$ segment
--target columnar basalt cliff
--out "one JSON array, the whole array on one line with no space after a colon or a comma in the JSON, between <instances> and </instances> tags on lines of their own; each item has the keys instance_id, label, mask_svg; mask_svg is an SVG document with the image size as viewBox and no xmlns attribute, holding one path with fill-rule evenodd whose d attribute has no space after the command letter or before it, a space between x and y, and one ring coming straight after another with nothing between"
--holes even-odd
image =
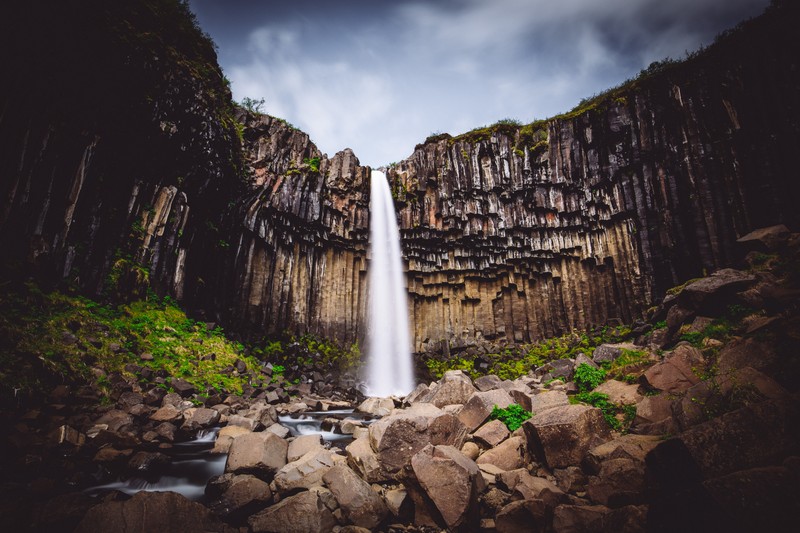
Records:
<instances>
[{"instance_id":1,"label":"columnar basalt cliff","mask_svg":"<svg viewBox=\"0 0 800 533\"><path fill-rule=\"evenodd\" d=\"M766 16L681 65L670 64L587 105L585 110L522 127L502 123L453 138L447 135L434 136L389 171L399 202L417 351L436 349L441 341L458 346L486 339L524 341L618 320L629 322L641 315L666 288L731 263L735 257L735 239L754 228L780 222L798 224L796 200L800 191L793 168L794 147L800 144L800 119L797 102L800 79L793 51L798 44L790 17L779 21Z\"/></svg>"},{"instance_id":2,"label":"columnar basalt cliff","mask_svg":"<svg viewBox=\"0 0 800 533\"><path fill-rule=\"evenodd\" d=\"M171 0L145 0L125 6L88 1L79 10L37 1L14 10L3 25L3 60L17 76L0 91L0 199L0 242L6 262L35 266L41 277L97 295L144 294L148 287L181 299L187 307L250 337L311 332L349 345L364 334L369 188L369 172L348 149L328 159L303 134L280 120L234 109L211 44L193 23L184 3ZM800 70L793 52L798 45L796 8L784 4L687 61L668 64L568 114L525 126L499 124L453 138L445 135L429 139L387 172L396 196L408 272L414 350L421 352L485 342L523 342L577 328L638 318L669 286L732 262L735 239L751 229L780 222L797 227L800 184L795 178L795 151L800 142ZM26 55L12 53L19 42L37 43Z\"/></svg>"}]
</instances>

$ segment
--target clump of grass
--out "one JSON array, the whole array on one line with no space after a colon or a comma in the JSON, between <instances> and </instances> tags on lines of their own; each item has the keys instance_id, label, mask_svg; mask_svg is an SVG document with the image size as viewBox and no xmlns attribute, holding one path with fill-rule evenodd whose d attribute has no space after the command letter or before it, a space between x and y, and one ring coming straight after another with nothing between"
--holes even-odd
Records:
<instances>
[{"instance_id":1,"label":"clump of grass","mask_svg":"<svg viewBox=\"0 0 800 533\"><path fill-rule=\"evenodd\" d=\"M635 405L620 405L609 402L609 395L596 392L582 392L570 398L570 402L574 404L579 403L583 403L600 409L604 418L611 428L617 431L626 432L635 418L636 410ZM618 415L621 414L623 419L619 420Z\"/></svg>"},{"instance_id":2,"label":"clump of grass","mask_svg":"<svg viewBox=\"0 0 800 533\"><path fill-rule=\"evenodd\" d=\"M517 404L512 404L505 408L500 408L496 405L494 406L489 418L493 420L499 420L505 424L510 431L515 431L521 427L523 422L531 418L533 414Z\"/></svg>"}]
</instances>

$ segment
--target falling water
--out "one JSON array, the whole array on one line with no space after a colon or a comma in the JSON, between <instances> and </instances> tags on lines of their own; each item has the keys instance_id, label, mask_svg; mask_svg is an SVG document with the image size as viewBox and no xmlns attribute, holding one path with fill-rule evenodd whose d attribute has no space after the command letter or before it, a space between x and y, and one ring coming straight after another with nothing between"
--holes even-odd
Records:
<instances>
[{"instance_id":1,"label":"falling water","mask_svg":"<svg viewBox=\"0 0 800 533\"><path fill-rule=\"evenodd\" d=\"M370 237L372 258L369 267L369 325L367 395L381 397L408 394L414 387L409 331L407 297L402 262L399 232L391 193L385 174L379 171L372 171L371 178Z\"/></svg>"}]
</instances>

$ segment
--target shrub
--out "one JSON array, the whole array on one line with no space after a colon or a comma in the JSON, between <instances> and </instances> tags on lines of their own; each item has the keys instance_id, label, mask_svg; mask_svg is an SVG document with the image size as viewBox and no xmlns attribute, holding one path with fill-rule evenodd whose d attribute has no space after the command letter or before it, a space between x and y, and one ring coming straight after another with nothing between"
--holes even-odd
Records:
<instances>
[{"instance_id":1,"label":"shrub","mask_svg":"<svg viewBox=\"0 0 800 533\"><path fill-rule=\"evenodd\" d=\"M285 372L285 367L281 365L274 365L272 368L273 375L281 375Z\"/></svg>"},{"instance_id":2,"label":"shrub","mask_svg":"<svg viewBox=\"0 0 800 533\"><path fill-rule=\"evenodd\" d=\"M575 371L574 380L580 392L587 392L595 388L604 381L607 372L601 368L595 368L583 362Z\"/></svg>"},{"instance_id":3,"label":"shrub","mask_svg":"<svg viewBox=\"0 0 800 533\"><path fill-rule=\"evenodd\" d=\"M499 420L505 424L510 431L514 431L521 427L522 423L532 417L532 413L526 410L518 404L512 404L505 408L499 408L496 404L494 407L490 415L491 420Z\"/></svg>"}]
</instances>

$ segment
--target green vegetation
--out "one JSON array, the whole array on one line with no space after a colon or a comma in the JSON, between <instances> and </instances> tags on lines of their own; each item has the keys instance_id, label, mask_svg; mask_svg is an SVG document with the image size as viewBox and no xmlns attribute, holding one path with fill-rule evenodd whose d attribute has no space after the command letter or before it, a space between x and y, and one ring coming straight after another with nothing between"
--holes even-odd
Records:
<instances>
[{"instance_id":1,"label":"green vegetation","mask_svg":"<svg viewBox=\"0 0 800 533\"><path fill-rule=\"evenodd\" d=\"M273 365L272 370L274 375L281 375L285 372L285 367L281 365Z\"/></svg>"},{"instance_id":2,"label":"green vegetation","mask_svg":"<svg viewBox=\"0 0 800 533\"><path fill-rule=\"evenodd\" d=\"M584 363L576 368L574 377L574 381L580 392L588 392L600 385L606 379L606 371L601 368L595 368L588 364Z\"/></svg>"},{"instance_id":3,"label":"green vegetation","mask_svg":"<svg viewBox=\"0 0 800 533\"><path fill-rule=\"evenodd\" d=\"M644 350L632 350L623 348L619 357L613 361L601 363L601 366L606 373L606 379L615 379L632 383L636 381L638 377L631 373L641 371L650 364L650 353Z\"/></svg>"},{"instance_id":4,"label":"green vegetation","mask_svg":"<svg viewBox=\"0 0 800 533\"><path fill-rule=\"evenodd\" d=\"M424 361L432 377L439 380L447 370L462 370L474 379L485 374L494 374L503 379L513 380L550 361L567 358L575 358L580 353L590 354L599 344L622 342L632 334L629 326L605 327L588 331L570 333L529 344L508 347L499 352L476 356L461 354L446 360L430 357ZM488 368L482 369L475 363L478 358L487 363Z\"/></svg>"},{"instance_id":5,"label":"green vegetation","mask_svg":"<svg viewBox=\"0 0 800 533\"><path fill-rule=\"evenodd\" d=\"M273 363L273 374L285 372L291 365L309 366L314 365L343 371L357 367L362 359L358 344L354 343L348 348L343 348L329 340L320 338L310 333L297 337L290 335L285 335L283 340L279 339L265 340L250 347L251 354L259 359Z\"/></svg>"},{"instance_id":6,"label":"green vegetation","mask_svg":"<svg viewBox=\"0 0 800 533\"><path fill-rule=\"evenodd\" d=\"M496 405L494 406L489 418L493 420L499 420L505 424L510 431L515 431L521 427L523 422L531 418L533 414L517 404L512 404L505 408L500 408Z\"/></svg>"},{"instance_id":7,"label":"green vegetation","mask_svg":"<svg viewBox=\"0 0 800 533\"><path fill-rule=\"evenodd\" d=\"M722 317L716 318L709 324L700 331L686 331L681 333L680 339L686 341L699 348L705 348L706 339L713 339L722 342L726 342L735 330L740 326L743 319L747 316L752 314L756 311L748 307L737 304L733 304L728 307Z\"/></svg>"},{"instance_id":8,"label":"green vegetation","mask_svg":"<svg viewBox=\"0 0 800 533\"><path fill-rule=\"evenodd\" d=\"M321 160L320 157L315 157L311 158L305 158L303 161L304 164L307 165L312 173L319 173L320 165Z\"/></svg>"},{"instance_id":9,"label":"green vegetation","mask_svg":"<svg viewBox=\"0 0 800 533\"><path fill-rule=\"evenodd\" d=\"M602 393L592 392L582 392L570 398L570 403L574 404L581 403L593 406L601 410L604 418L611 428L617 431L626 432L635 418L636 413L636 409L635 405L618 405L610 402L608 395Z\"/></svg>"},{"instance_id":10,"label":"green vegetation","mask_svg":"<svg viewBox=\"0 0 800 533\"><path fill-rule=\"evenodd\" d=\"M253 99L245 96L239 104L240 106L249 112L257 114L263 113L263 109L265 104L265 98Z\"/></svg>"},{"instance_id":11,"label":"green vegetation","mask_svg":"<svg viewBox=\"0 0 800 533\"><path fill-rule=\"evenodd\" d=\"M117 373L129 378L142 378L137 368L146 368L154 374L163 371L169 376L184 379L195 386L199 392L241 393L247 378L229 370L237 359L245 362L247 368L257 374L260 363L252 357L245 356L242 344L228 341L219 327L209 331L205 324L191 319L169 298L159 299L151 295L148 299L112 307L83 297L54 292L43 292L31 282L16 290L4 290L0 296L0 336L2 343L0 354L0 385L6 394L11 388L28 395L46 393L57 383L93 383L102 397L110 392L108 375Z\"/></svg>"},{"instance_id":12,"label":"green vegetation","mask_svg":"<svg viewBox=\"0 0 800 533\"><path fill-rule=\"evenodd\" d=\"M666 291L666 295L676 295L680 293L687 286L703 278L692 278L681 284L677 286L671 288Z\"/></svg>"}]
</instances>

